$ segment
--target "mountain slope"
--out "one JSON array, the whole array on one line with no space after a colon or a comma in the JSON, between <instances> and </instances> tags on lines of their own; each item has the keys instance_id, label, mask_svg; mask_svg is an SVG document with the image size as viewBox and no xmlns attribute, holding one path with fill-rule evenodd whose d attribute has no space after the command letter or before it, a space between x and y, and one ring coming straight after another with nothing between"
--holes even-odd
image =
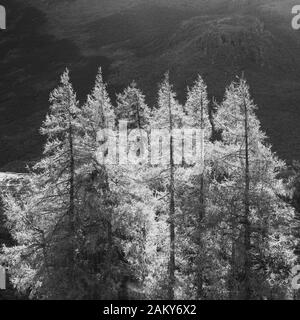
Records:
<instances>
[{"instance_id":1,"label":"mountain slope","mask_svg":"<svg viewBox=\"0 0 300 320\"><path fill-rule=\"evenodd\" d=\"M279 0L236 1L232 0L199 1L137 0L51 0L2 0L8 11L8 30L0 35L0 69L1 73L0 88L0 149L1 153L0 166L7 170L21 170L24 162L36 159L40 155L42 142L38 129L47 111L49 93L56 85L60 74L66 66L70 67L73 83L81 101L91 88L98 66L102 64L112 97L134 78L145 92L151 105L155 104L157 85L168 68L180 99L184 99L186 85L191 85L198 72L203 75L208 84L210 96L221 100L226 85L244 71L250 84L255 101L259 106L258 115L266 132L279 155L288 160L300 158L300 146L298 141L300 113L299 109L300 99L299 75L300 63L300 33L290 29L291 9L295 1Z\"/></svg>"}]
</instances>

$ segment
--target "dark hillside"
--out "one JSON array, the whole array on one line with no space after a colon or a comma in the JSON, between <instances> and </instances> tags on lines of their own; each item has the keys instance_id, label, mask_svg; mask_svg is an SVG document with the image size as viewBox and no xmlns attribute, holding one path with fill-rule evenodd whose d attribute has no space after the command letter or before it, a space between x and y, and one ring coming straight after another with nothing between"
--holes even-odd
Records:
<instances>
[{"instance_id":1,"label":"dark hillside","mask_svg":"<svg viewBox=\"0 0 300 320\"><path fill-rule=\"evenodd\" d=\"M276 152L287 160L300 158L299 133L300 114L299 110L300 96L299 74L300 66L300 33L291 29L290 23L293 1L187 1L111 1L36 1L6 0L1 3L6 6L8 13L8 30L1 32L0 45L0 94L0 165L3 171L22 170L23 163L38 158L41 152L41 139L38 130L47 111L49 92L56 86L59 76L67 65L71 70L73 83L80 99L84 99L91 87L98 66L103 65L105 78L109 82L111 97L134 79L146 94L149 105L155 104L157 83L168 68L180 100L184 99L186 85L190 85L198 73L202 74L208 84L210 96L220 100L223 95L223 87L244 71L250 84L255 101L259 106L258 114L264 129L269 136Z\"/></svg>"}]
</instances>

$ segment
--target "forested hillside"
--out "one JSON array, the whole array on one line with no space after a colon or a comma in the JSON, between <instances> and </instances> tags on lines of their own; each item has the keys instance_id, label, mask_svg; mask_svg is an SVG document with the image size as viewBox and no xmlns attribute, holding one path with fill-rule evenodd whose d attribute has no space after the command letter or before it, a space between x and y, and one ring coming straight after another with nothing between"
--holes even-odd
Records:
<instances>
[{"instance_id":1,"label":"forested hillside","mask_svg":"<svg viewBox=\"0 0 300 320\"><path fill-rule=\"evenodd\" d=\"M100 68L93 90L84 103L79 103L71 83L68 69L62 76L60 84L51 94L49 112L40 130L46 139L43 155L17 187L6 191L3 197L6 225L14 240L1 254L1 263L8 267L11 282L19 294L27 294L34 299L275 299L292 299L296 293L291 286L291 270L297 260L294 253L297 243L296 232L299 228L289 196L291 189L289 180L285 178L286 166L272 152L256 114L257 108L252 100L245 78L240 78L227 87L222 102L216 106L216 112L211 113L206 84L199 75L189 89L184 104L178 102L169 73L161 81L157 97L157 108L150 110L140 89L133 83L117 96L115 104L111 102ZM114 146L113 131L128 120L128 133ZM157 129L162 138L153 143L150 138ZM213 138L213 131L219 131L218 139ZM184 153L187 148L192 152Z\"/></svg>"}]
</instances>

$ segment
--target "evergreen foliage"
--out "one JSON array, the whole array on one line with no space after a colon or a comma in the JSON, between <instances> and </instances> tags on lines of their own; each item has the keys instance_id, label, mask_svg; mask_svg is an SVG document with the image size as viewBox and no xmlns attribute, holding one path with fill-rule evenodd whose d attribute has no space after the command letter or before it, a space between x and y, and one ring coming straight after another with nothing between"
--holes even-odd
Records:
<instances>
[{"instance_id":1,"label":"evergreen foliage","mask_svg":"<svg viewBox=\"0 0 300 320\"><path fill-rule=\"evenodd\" d=\"M14 239L9 246L3 246L0 262L8 267L11 283L20 294L27 294L34 299L277 299L290 299L294 293L291 288L291 270L296 261L295 249L299 226L289 199L290 181L281 177L286 170L286 165L275 156L267 142L255 112L257 108L251 98L248 85L243 78L231 84L226 90L224 99L213 114L204 80L199 75L192 88L188 88L186 102L182 105L178 101L167 73L159 88L157 104L152 110L147 106L144 95L134 82L117 97L115 107L111 102L100 68L94 88L81 107L70 82L68 69L62 75L60 85L50 95L50 109L40 131L47 139L41 159L17 189L4 191L3 198L6 226ZM145 161L129 162L118 164L103 160L111 150L105 150L99 158L99 150L112 145L108 143L116 140L115 151L131 152L137 159L146 151ZM129 146L116 142L119 135L116 130L123 119L128 121L129 135L135 133L133 141L129 141ZM192 152L201 155L190 162L183 149L189 137ZM153 144L152 133L158 128L167 134ZM212 127L219 129L222 138L218 141L212 141ZM153 163L149 160L153 153L159 155L159 161ZM194 130L195 134L180 133L182 129ZM298 184L300 176L295 174L294 185ZM299 203L294 199L296 210Z\"/></svg>"}]
</instances>

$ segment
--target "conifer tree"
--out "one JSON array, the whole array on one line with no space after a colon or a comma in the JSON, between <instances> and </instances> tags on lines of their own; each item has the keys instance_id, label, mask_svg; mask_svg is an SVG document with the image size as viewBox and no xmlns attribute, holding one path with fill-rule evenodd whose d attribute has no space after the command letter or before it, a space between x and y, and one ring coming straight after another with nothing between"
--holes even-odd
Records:
<instances>
[{"instance_id":1,"label":"conifer tree","mask_svg":"<svg viewBox=\"0 0 300 320\"><path fill-rule=\"evenodd\" d=\"M97 153L99 147L105 145L111 138L108 133L108 128L113 129L115 124L115 117L112 105L104 82L101 68L99 68L94 87L82 109L80 118L81 130L81 134L78 138L78 143L80 147L80 161L78 172L81 187L78 193L81 203L80 219L81 233L80 241L81 247L81 251L80 261L82 266L86 271L84 275L86 284L83 294L90 298L100 299L113 298L118 298L119 284L122 280L123 276L120 271L124 267L126 270L126 262L123 256L122 248L116 244L113 231L113 223L115 211L118 206L117 200L117 194L111 190L110 169L105 162L99 162ZM101 136L99 142L99 132Z\"/></svg>"},{"instance_id":2,"label":"conifer tree","mask_svg":"<svg viewBox=\"0 0 300 320\"><path fill-rule=\"evenodd\" d=\"M188 95L185 109L190 120L189 122L193 127L200 128L200 135L201 157L197 167L200 168L199 177L199 186L200 184L199 193L199 208L197 228L199 233L198 240L199 253L197 264L197 295L198 299L203 298L203 280L204 276L203 274L201 256L204 250L203 247L202 234L201 234L204 229L202 225L203 220L205 217L205 163L204 159L205 155L205 138L210 138L211 134L208 105L209 105L207 92L207 88L201 76L199 76L192 89L188 91Z\"/></svg>"},{"instance_id":3,"label":"conifer tree","mask_svg":"<svg viewBox=\"0 0 300 320\"><path fill-rule=\"evenodd\" d=\"M29 184L28 191L17 198L9 194L5 199L7 220L18 246L4 250L7 256L13 283L23 291L29 290L33 296L53 298L58 297L70 297L76 294L77 284L75 280L77 272L76 256L77 250L77 234L78 202L76 198L77 187L77 175L76 171L78 158L78 150L76 142L76 138L80 130L78 119L80 112L74 91L69 80L69 74L68 70L62 75L60 86L51 93L50 100L51 104L50 111L40 131L47 139L42 160L35 165ZM10 259L16 263L11 264Z\"/></svg>"},{"instance_id":4,"label":"conifer tree","mask_svg":"<svg viewBox=\"0 0 300 320\"><path fill-rule=\"evenodd\" d=\"M282 182L275 177L284 167L283 163L277 159L266 144L264 134L261 130L259 122L255 114L256 107L250 97L249 89L244 79L240 79L239 83L234 83L227 89L225 99L219 108L215 120L218 128L222 130L223 147L222 160L226 169L226 176L223 187L231 187L232 210L230 210L231 217L232 247L231 257L231 288L235 297L245 299L254 299L265 294L269 297L276 290L281 291L282 287L273 288L270 284L270 277L282 277L278 283L288 278L288 269L293 260L292 247L292 239L290 230L293 216L293 210L285 204L280 196L286 194ZM276 274L276 264L280 264L285 273ZM281 258L278 252L278 246L284 247ZM274 265L270 264L272 255L276 261ZM239 195L233 198L234 193ZM236 288L232 287L234 281Z\"/></svg>"},{"instance_id":5,"label":"conifer tree","mask_svg":"<svg viewBox=\"0 0 300 320\"><path fill-rule=\"evenodd\" d=\"M84 245L89 254L85 262L96 260L97 264L91 265L92 273L97 274L98 284L98 298L118 298L127 299L134 296L139 298L145 294L142 288L146 279L147 273L145 245L147 241L146 237L148 232L153 211L149 202L150 197L146 186L136 183L136 180L140 181L142 167L133 167L129 164L118 164L108 161L98 162L103 157L98 157L99 148L107 143L113 149L101 150L104 152L103 159L107 158L111 152L117 152L115 136L115 115L103 81L101 70L99 70L94 89L83 108L81 120L84 133L81 138L82 152L85 156L81 168L81 175L84 182L82 190L84 197L82 212L84 219L82 223L92 227L86 229L84 240ZM125 94L119 97L127 106L121 115L125 120L137 110L141 118L146 119L144 114L145 104L141 109L137 109L137 105L129 101L136 94L143 96L138 89L134 88L134 93L127 98ZM138 126L139 117L133 117L131 124L133 128Z\"/></svg>"},{"instance_id":6,"label":"conifer tree","mask_svg":"<svg viewBox=\"0 0 300 320\"><path fill-rule=\"evenodd\" d=\"M149 123L150 112L149 107L145 104L145 97L142 93L137 87L137 84L133 81L124 91L122 94L117 94L117 103L116 114L118 120L126 119L128 122L128 129L139 128L145 128Z\"/></svg>"},{"instance_id":7,"label":"conifer tree","mask_svg":"<svg viewBox=\"0 0 300 320\"><path fill-rule=\"evenodd\" d=\"M9 269L11 282L20 293L29 293L31 298L48 299L280 299L293 297L290 282L290 272L296 260L294 253L295 243L294 235L298 230L293 209L289 203L287 189L281 173L286 171L285 164L277 158L267 143L255 113L256 107L252 101L246 81L241 79L227 87L223 102L219 105L215 115L210 114L207 88L200 75L188 92L184 107L178 102L167 73L160 87L157 107L150 113L144 96L134 82L117 97L116 107L112 106L100 67L92 93L80 109L67 71L62 75L59 87L52 92L50 98L51 107L40 131L47 139L42 157L18 187L7 190L3 198L5 219L14 241L11 248L4 247L0 259ZM128 133L116 133L116 129L123 120L128 120ZM211 142L212 125L221 131L221 140ZM129 162L113 162L123 157ZM192 162L190 153L198 155ZM181 129L192 129L190 134ZM116 141L122 135L122 141Z\"/></svg>"},{"instance_id":8,"label":"conifer tree","mask_svg":"<svg viewBox=\"0 0 300 320\"><path fill-rule=\"evenodd\" d=\"M168 150L163 148L159 150L162 154L163 160L169 173L166 189L168 197L168 212L169 234L169 253L167 294L169 299L175 299L175 287L176 277L175 273L176 267L176 245L175 240L176 227L175 216L176 212L175 193L175 177L176 171L175 158L175 154L178 150L175 149L175 142L178 147L178 140L176 143L175 139L182 139L174 134L174 130L182 127L184 116L183 108L176 100L176 96L172 90L172 86L169 81L169 74L167 73L164 80L160 86L158 104L158 109L153 111L153 116L151 120L151 128L158 128L164 130L168 134L161 138L167 139ZM181 141L179 141L179 156L183 153L180 149ZM159 143L154 148L161 148ZM154 151L152 148L150 152Z\"/></svg>"}]
</instances>

